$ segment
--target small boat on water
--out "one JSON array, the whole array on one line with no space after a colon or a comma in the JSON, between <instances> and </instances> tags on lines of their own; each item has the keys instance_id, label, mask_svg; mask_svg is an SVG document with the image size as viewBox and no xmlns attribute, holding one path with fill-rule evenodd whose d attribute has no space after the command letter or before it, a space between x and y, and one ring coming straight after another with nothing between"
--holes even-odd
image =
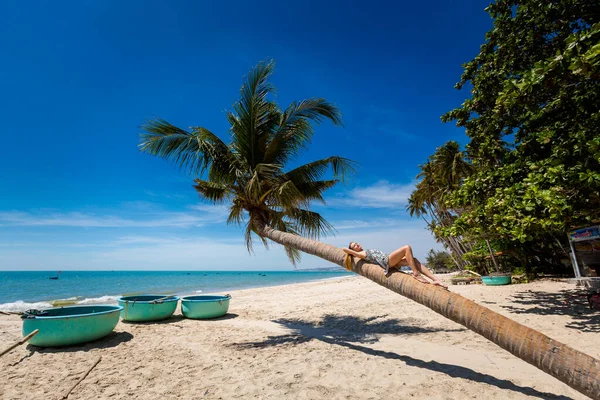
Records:
<instances>
[{"instance_id":1,"label":"small boat on water","mask_svg":"<svg viewBox=\"0 0 600 400\"><path fill-rule=\"evenodd\" d=\"M60 275L61 271L58 271L57 274L57 276L49 277L50 280L58 280Z\"/></svg>"},{"instance_id":2,"label":"small boat on water","mask_svg":"<svg viewBox=\"0 0 600 400\"><path fill-rule=\"evenodd\" d=\"M107 305L88 305L84 306L74 306L53 308L42 310L28 310L20 317L23 319L22 334L26 336L38 328L40 332L30 339L29 343L35 346L46 347L64 346L84 343L99 339L111 333L117 324L122 307Z\"/></svg>"},{"instance_id":3,"label":"small boat on water","mask_svg":"<svg viewBox=\"0 0 600 400\"><path fill-rule=\"evenodd\" d=\"M121 318L126 321L135 321L139 322L146 321L155 321L169 318L174 312L180 298L176 296L154 295L137 295L135 296L127 296L119 298L118 303L122 308L121 314Z\"/></svg>"},{"instance_id":4,"label":"small boat on water","mask_svg":"<svg viewBox=\"0 0 600 400\"><path fill-rule=\"evenodd\" d=\"M230 295L200 295L196 296L186 296L181 299L181 310L183 315L188 318L195 319L205 319L221 317L227 313L229 307Z\"/></svg>"}]
</instances>

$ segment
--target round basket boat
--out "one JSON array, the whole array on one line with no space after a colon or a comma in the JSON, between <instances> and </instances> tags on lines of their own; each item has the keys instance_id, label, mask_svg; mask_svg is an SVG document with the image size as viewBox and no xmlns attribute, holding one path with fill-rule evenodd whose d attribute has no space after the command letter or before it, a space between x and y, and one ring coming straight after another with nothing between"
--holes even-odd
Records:
<instances>
[{"instance_id":1,"label":"round basket boat","mask_svg":"<svg viewBox=\"0 0 600 400\"><path fill-rule=\"evenodd\" d=\"M126 321L133 321L137 322L146 321L153 321L162 320L170 317L174 312L178 303L179 297L175 296L164 297L166 295L139 295L137 296L128 296L122 297L118 300L118 304L123 308L121 312L121 318Z\"/></svg>"},{"instance_id":2,"label":"round basket boat","mask_svg":"<svg viewBox=\"0 0 600 400\"><path fill-rule=\"evenodd\" d=\"M227 313L229 307L230 295L200 295L196 296L186 296L181 299L181 310L183 315L188 318L195 319L205 319L221 317Z\"/></svg>"},{"instance_id":3,"label":"round basket boat","mask_svg":"<svg viewBox=\"0 0 600 400\"><path fill-rule=\"evenodd\" d=\"M509 275L505 276L483 276L481 277L482 281L485 285L495 286L500 285L506 285L511 283L511 277L512 276Z\"/></svg>"},{"instance_id":4,"label":"round basket boat","mask_svg":"<svg viewBox=\"0 0 600 400\"><path fill-rule=\"evenodd\" d=\"M86 306L75 306L52 308L40 311L36 310L29 310L22 315L23 321L22 334L25 336L39 328L39 333L32 337L28 342L33 345L43 347L65 346L79 344L99 339L111 333L118 322L122 307L107 305L90 305Z\"/></svg>"}]
</instances>

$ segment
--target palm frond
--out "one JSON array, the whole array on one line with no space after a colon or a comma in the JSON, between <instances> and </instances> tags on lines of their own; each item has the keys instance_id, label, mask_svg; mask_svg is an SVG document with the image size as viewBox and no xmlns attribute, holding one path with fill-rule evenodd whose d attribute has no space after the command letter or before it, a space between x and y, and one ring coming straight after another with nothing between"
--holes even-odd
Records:
<instances>
[{"instance_id":1,"label":"palm frond","mask_svg":"<svg viewBox=\"0 0 600 400\"><path fill-rule=\"evenodd\" d=\"M294 157L310 143L314 132L312 126L312 122L320 123L325 119L329 119L336 125L343 125L340 112L338 108L324 99L320 98L315 98L292 103L281 115L281 121L278 128L266 149L265 156L265 162L273 162L283 164L290 159Z\"/></svg>"},{"instance_id":2,"label":"palm frond","mask_svg":"<svg viewBox=\"0 0 600 400\"><path fill-rule=\"evenodd\" d=\"M245 218L245 210L242 203L238 198L234 198L231 205L229 210L230 212L227 219L227 224L233 224L240 225L244 222Z\"/></svg>"},{"instance_id":3,"label":"palm frond","mask_svg":"<svg viewBox=\"0 0 600 400\"><path fill-rule=\"evenodd\" d=\"M246 227L244 235L245 243L247 249L249 253L253 254L253 250L252 233L253 233L252 224L248 224Z\"/></svg>"},{"instance_id":4,"label":"palm frond","mask_svg":"<svg viewBox=\"0 0 600 400\"><path fill-rule=\"evenodd\" d=\"M276 205L283 208L294 208L300 205L305 206L309 206L308 202L303 193L299 191L295 184L291 181L287 181L270 191L270 195L266 203Z\"/></svg>"},{"instance_id":5,"label":"palm frond","mask_svg":"<svg viewBox=\"0 0 600 400\"><path fill-rule=\"evenodd\" d=\"M219 183L196 179L194 187L199 194L203 197L214 203L221 203L231 195L228 186Z\"/></svg>"},{"instance_id":6,"label":"palm frond","mask_svg":"<svg viewBox=\"0 0 600 400\"><path fill-rule=\"evenodd\" d=\"M335 235L337 232L334 227L319 214L313 211L299 208L296 208L292 210L286 210L286 217L290 219L294 225L296 230L300 235L308 237L312 239L317 239L321 236L331 235Z\"/></svg>"},{"instance_id":7,"label":"palm frond","mask_svg":"<svg viewBox=\"0 0 600 400\"><path fill-rule=\"evenodd\" d=\"M273 212L270 214L271 218L270 223L273 228L278 230L282 232L290 233L296 235L299 233L294 229L294 224L285 220L285 214L280 212ZM293 266L297 265L301 259L301 255L300 251L292 247L284 246L285 252Z\"/></svg>"},{"instance_id":8,"label":"palm frond","mask_svg":"<svg viewBox=\"0 0 600 400\"><path fill-rule=\"evenodd\" d=\"M321 181L303 182L295 185L298 190L303 196L307 201L317 201L323 204L326 203L323 197L323 192L332 187L340 181L337 180L325 180Z\"/></svg>"},{"instance_id":9,"label":"palm frond","mask_svg":"<svg viewBox=\"0 0 600 400\"><path fill-rule=\"evenodd\" d=\"M406 206L406 210L409 211L411 217L415 216L419 217L424 214L426 214L426 212L423 201L419 198L419 194L416 190L411 193L411 195L408 200L408 204Z\"/></svg>"},{"instance_id":10,"label":"palm frond","mask_svg":"<svg viewBox=\"0 0 600 400\"><path fill-rule=\"evenodd\" d=\"M235 182L235 169L240 168L239 163L230 148L216 135L207 129L202 127L192 127L191 130L196 138L203 143L204 150L209 156L211 162L209 169L209 180L225 183L231 183Z\"/></svg>"},{"instance_id":11,"label":"palm frond","mask_svg":"<svg viewBox=\"0 0 600 400\"><path fill-rule=\"evenodd\" d=\"M214 146L213 141L216 136L205 129L194 128L193 132L189 132L177 127L162 119L156 118L146 122L142 127L145 132L140 135L142 141L139 146L140 151L163 158L174 163L187 173L199 176L210 165L215 161L219 162L225 155L216 149L224 150Z\"/></svg>"},{"instance_id":12,"label":"palm frond","mask_svg":"<svg viewBox=\"0 0 600 400\"><path fill-rule=\"evenodd\" d=\"M254 227L254 226L251 222L247 224L245 231L245 243L247 248L250 253L253 253L253 247L252 234L254 233L261 241L266 249L270 248L269 247L268 241L264 237L260 236Z\"/></svg>"},{"instance_id":13,"label":"palm frond","mask_svg":"<svg viewBox=\"0 0 600 400\"><path fill-rule=\"evenodd\" d=\"M281 166L273 164L261 164L256 165L255 169L248 174L248 179L243 181L245 188L245 193L248 199L251 199L251 203L258 204L265 196L266 188L272 189L281 180L280 177L282 173Z\"/></svg>"},{"instance_id":14,"label":"palm frond","mask_svg":"<svg viewBox=\"0 0 600 400\"><path fill-rule=\"evenodd\" d=\"M293 247L285 246L284 245L284 249L288 258L294 267L296 267L301 260L301 252Z\"/></svg>"},{"instance_id":15,"label":"palm frond","mask_svg":"<svg viewBox=\"0 0 600 400\"><path fill-rule=\"evenodd\" d=\"M353 174L356 172L355 166L357 163L349 159L337 156L333 156L331 157L311 162L298 167L286 173L285 178L290 180L297 184L301 184L303 182L315 181L321 179L330 166L331 167L335 178L344 182L348 175Z\"/></svg>"},{"instance_id":16,"label":"palm frond","mask_svg":"<svg viewBox=\"0 0 600 400\"><path fill-rule=\"evenodd\" d=\"M263 160L262 154L272 130L276 128L279 121L278 107L273 103L267 100L267 96L274 91L274 87L267 81L274 69L274 62L270 60L259 63L246 77L245 81L240 90L240 100L233 105L235 113L228 113L228 119L232 126L231 131L233 135L232 145L247 161L251 168Z\"/></svg>"},{"instance_id":17,"label":"palm frond","mask_svg":"<svg viewBox=\"0 0 600 400\"><path fill-rule=\"evenodd\" d=\"M312 98L297 102L293 102L284 113L284 117L287 123L293 123L299 119L303 118L320 123L325 119L329 119L336 125L343 125L341 114L340 110L333 104L322 98ZM281 125L284 131L286 129L285 124Z\"/></svg>"}]
</instances>

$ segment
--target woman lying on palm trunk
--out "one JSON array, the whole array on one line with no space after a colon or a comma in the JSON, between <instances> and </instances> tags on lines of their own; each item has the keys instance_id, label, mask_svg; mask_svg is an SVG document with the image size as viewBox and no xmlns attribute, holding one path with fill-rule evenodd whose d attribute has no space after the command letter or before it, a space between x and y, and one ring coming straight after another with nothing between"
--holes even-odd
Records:
<instances>
[{"instance_id":1,"label":"woman lying on palm trunk","mask_svg":"<svg viewBox=\"0 0 600 400\"><path fill-rule=\"evenodd\" d=\"M447 289L447 286L441 281L424 265L419 262L413 255L412 248L408 245L402 247L397 249L388 255L380 250L372 249L365 250L358 242L351 242L348 248L342 249L350 256L357 257L372 263L380 265L385 271L387 277L393 268L399 269L403 266L409 266L413 272L412 276L419 281L423 283L430 283L423 275L431 279L433 284Z\"/></svg>"}]
</instances>

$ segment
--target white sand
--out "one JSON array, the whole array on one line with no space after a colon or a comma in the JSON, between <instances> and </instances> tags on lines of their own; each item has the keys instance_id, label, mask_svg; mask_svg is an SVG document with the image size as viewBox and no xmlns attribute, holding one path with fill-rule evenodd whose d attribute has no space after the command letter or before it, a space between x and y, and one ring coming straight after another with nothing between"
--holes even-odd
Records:
<instances>
[{"instance_id":1,"label":"white sand","mask_svg":"<svg viewBox=\"0 0 600 400\"><path fill-rule=\"evenodd\" d=\"M233 292L228 317L209 321L183 319L179 311L170 319L161 323L136 324L120 322L111 336L89 344L62 349L41 349L25 345L0 358L0 399L59 399L100 354L103 360L70 395L68 399L367 399L416 398L439 399L561 399L585 397L554 378L508 353L482 337L418 304L360 277L352 277L318 282ZM452 290L596 358L600 358L600 314L585 307L583 297L574 297L565 302L565 293L574 289L572 284L546 281L529 284L491 287L481 285L451 286ZM21 321L18 316L0 316L0 350L20 338Z\"/></svg>"}]
</instances>

